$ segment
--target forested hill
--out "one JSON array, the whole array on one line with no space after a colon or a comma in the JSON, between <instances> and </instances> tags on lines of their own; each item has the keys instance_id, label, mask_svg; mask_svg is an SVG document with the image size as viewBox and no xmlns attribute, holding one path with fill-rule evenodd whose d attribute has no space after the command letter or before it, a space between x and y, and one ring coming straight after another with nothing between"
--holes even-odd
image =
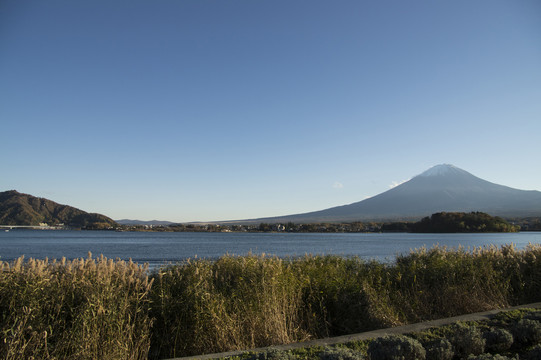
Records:
<instances>
[{"instance_id":1,"label":"forested hill","mask_svg":"<svg viewBox=\"0 0 541 360\"><path fill-rule=\"evenodd\" d=\"M455 233L494 232L518 232L521 227L510 224L500 217L494 217L482 212L473 212L469 213L457 212L440 212L424 218L422 220L411 225L411 232L428 233Z\"/></svg>"},{"instance_id":2,"label":"forested hill","mask_svg":"<svg viewBox=\"0 0 541 360\"><path fill-rule=\"evenodd\" d=\"M0 225L29 225L36 226L43 222L49 225L56 225L63 224L67 226L73 227L93 229L105 229L117 226L115 221L103 215L94 213L89 213L67 205L62 205L47 199L41 198L11 190L11 191L0 192Z\"/></svg>"}]
</instances>

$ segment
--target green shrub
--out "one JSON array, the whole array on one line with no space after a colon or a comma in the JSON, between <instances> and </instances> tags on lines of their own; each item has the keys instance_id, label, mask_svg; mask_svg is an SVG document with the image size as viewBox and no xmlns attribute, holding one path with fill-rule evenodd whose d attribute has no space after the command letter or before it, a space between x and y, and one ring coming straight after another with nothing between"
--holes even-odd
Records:
<instances>
[{"instance_id":1,"label":"green shrub","mask_svg":"<svg viewBox=\"0 0 541 360\"><path fill-rule=\"evenodd\" d=\"M253 355L247 358L249 360L293 360L296 358L291 352L282 350L274 349L268 349L270 350L259 353Z\"/></svg>"},{"instance_id":2,"label":"green shrub","mask_svg":"<svg viewBox=\"0 0 541 360\"><path fill-rule=\"evenodd\" d=\"M541 345L539 345L528 351L522 358L521 356L521 360L537 360L541 359Z\"/></svg>"},{"instance_id":3,"label":"green shrub","mask_svg":"<svg viewBox=\"0 0 541 360\"><path fill-rule=\"evenodd\" d=\"M465 358L470 355L479 355L483 353L485 349L485 340L482 336L480 329L475 326L470 326L460 323L458 323L453 326L453 333L450 339L456 355L462 358Z\"/></svg>"},{"instance_id":4,"label":"green shrub","mask_svg":"<svg viewBox=\"0 0 541 360\"><path fill-rule=\"evenodd\" d=\"M471 355L466 359L471 360L512 360L516 358L509 358L509 357L497 354L483 354L479 355Z\"/></svg>"},{"instance_id":5,"label":"green shrub","mask_svg":"<svg viewBox=\"0 0 541 360\"><path fill-rule=\"evenodd\" d=\"M370 343L368 349L368 354L371 360L421 360L426 358L426 352L421 343L414 339L401 335L395 335L393 336L388 336L377 338Z\"/></svg>"},{"instance_id":6,"label":"green shrub","mask_svg":"<svg viewBox=\"0 0 541 360\"><path fill-rule=\"evenodd\" d=\"M446 339L435 339L425 344L424 347L426 351L426 360L450 360L454 357L454 352L452 344Z\"/></svg>"},{"instance_id":7,"label":"green shrub","mask_svg":"<svg viewBox=\"0 0 541 360\"><path fill-rule=\"evenodd\" d=\"M499 328L497 329L491 329L483 334L483 336L486 342L486 350L490 352L503 352L510 349L513 344L514 340L512 334L508 331L504 329Z\"/></svg>"},{"instance_id":8,"label":"green shrub","mask_svg":"<svg viewBox=\"0 0 541 360\"><path fill-rule=\"evenodd\" d=\"M527 319L532 320L541 321L541 311L537 310L539 311L533 311L526 314L524 318Z\"/></svg>"},{"instance_id":9,"label":"green shrub","mask_svg":"<svg viewBox=\"0 0 541 360\"><path fill-rule=\"evenodd\" d=\"M495 326L502 327L509 327L513 325L520 320L524 318L525 314L532 309L515 309L512 310L500 312L495 315L491 318L490 323Z\"/></svg>"},{"instance_id":10,"label":"green shrub","mask_svg":"<svg viewBox=\"0 0 541 360\"><path fill-rule=\"evenodd\" d=\"M535 345L541 342L541 322L534 320L527 319L523 319L518 321L513 328L513 334L516 342L523 346L528 346Z\"/></svg>"},{"instance_id":11,"label":"green shrub","mask_svg":"<svg viewBox=\"0 0 541 360\"><path fill-rule=\"evenodd\" d=\"M354 351L348 348L340 347L334 347L332 348L327 348L322 352L318 355L320 360L362 360L365 358L361 354Z\"/></svg>"}]
</instances>

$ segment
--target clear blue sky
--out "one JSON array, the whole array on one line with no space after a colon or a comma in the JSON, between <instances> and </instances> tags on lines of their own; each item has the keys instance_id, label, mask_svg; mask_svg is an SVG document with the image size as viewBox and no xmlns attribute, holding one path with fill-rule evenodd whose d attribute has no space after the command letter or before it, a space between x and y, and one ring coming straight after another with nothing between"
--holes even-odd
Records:
<instances>
[{"instance_id":1,"label":"clear blue sky","mask_svg":"<svg viewBox=\"0 0 541 360\"><path fill-rule=\"evenodd\" d=\"M252 218L298 213L351 203L373 196L439 163L450 163L487 180L516 188L541 190L541 2L537 0L378 1L254 0L133 1L121 0L1 0L0 5L0 191L13 189L119 219L202 221Z\"/></svg>"}]
</instances>

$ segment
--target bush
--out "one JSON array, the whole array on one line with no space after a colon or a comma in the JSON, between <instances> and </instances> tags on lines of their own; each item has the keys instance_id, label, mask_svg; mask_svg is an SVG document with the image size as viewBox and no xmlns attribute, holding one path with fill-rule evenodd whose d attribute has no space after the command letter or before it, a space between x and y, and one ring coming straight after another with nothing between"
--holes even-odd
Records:
<instances>
[{"instance_id":1,"label":"bush","mask_svg":"<svg viewBox=\"0 0 541 360\"><path fill-rule=\"evenodd\" d=\"M509 358L509 357L497 354L484 354L480 355L471 355L466 359L471 360L512 360L516 358Z\"/></svg>"},{"instance_id":2,"label":"bush","mask_svg":"<svg viewBox=\"0 0 541 360\"><path fill-rule=\"evenodd\" d=\"M288 351L286 351L275 349L268 349L270 350L266 351L252 355L252 356L248 357L248 360L291 360L295 359L295 356Z\"/></svg>"},{"instance_id":3,"label":"bush","mask_svg":"<svg viewBox=\"0 0 541 360\"><path fill-rule=\"evenodd\" d=\"M388 336L377 338L370 343L368 349L368 354L371 360L421 360L426 358L426 352L420 342L414 339L401 335L395 335L393 336Z\"/></svg>"},{"instance_id":4,"label":"bush","mask_svg":"<svg viewBox=\"0 0 541 360\"><path fill-rule=\"evenodd\" d=\"M364 359L362 355L348 348L337 347L335 348L327 348L319 354L319 359L322 360L360 360Z\"/></svg>"},{"instance_id":5,"label":"bush","mask_svg":"<svg viewBox=\"0 0 541 360\"><path fill-rule=\"evenodd\" d=\"M483 353L485 349L485 340L482 336L480 329L474 326L468 326L461 323L458 323L453 326L453 333L450 340L455 350L456 355L462 358L465 358L470 355L479 355Z\"/></svg>"},{"instance_id":6,"label":"bush","mask_svg":"<svg viewBox=\"0 0 541 360\"><path fill-rule=\"evenodd\" d=\"M521 357L521 360L537 360L541 359L541 346L539 345L538 345L525 354L524 357Z\"/></svg>"},{"instance_id":7,"label":"bush","mask_svg":"<svg viewBox=\"0 0 541 360\"><path fill-rule=\"evenodd\" d=\"M452 344L446 339L437 339L431 341L427 343L424 347L426 351L426 360L450 360L454 357L454 352Z\"/></svg>"},{"instance_id":8,"label":"bush","mask_svg":"<svg viewBox=\"0 0 541 360\"><path fill-rule=\"evenodd\" d=\"M513 338L512 334L508 331L504 329L499 328L497 329L492 329L484 333L483 336L486 342L486 347L487 351L494 352L502 352L510 349L513 344Z\"/></svg>"},{"instance_id":9,"label":"bush","mask_svg":"<svg viewBox=\"0 0 541 360\"><path fill-rule=\"evenodd\" d=\"M534 311L529 313L523 318L531 320L541 321L541 311Z\"/></svg>"},{"instance_id":10,"label":"bush","mask_svg":"<svg viewBox=\"0 0 541 360\"><path fill-rule=\"evenodd\" d=\"M513 334L516 342L523 346L528 346L535 345L541 342L541 322L534 320L526 319L522 319L516 323L513 329Z\"/></svg>"}]
</instances>

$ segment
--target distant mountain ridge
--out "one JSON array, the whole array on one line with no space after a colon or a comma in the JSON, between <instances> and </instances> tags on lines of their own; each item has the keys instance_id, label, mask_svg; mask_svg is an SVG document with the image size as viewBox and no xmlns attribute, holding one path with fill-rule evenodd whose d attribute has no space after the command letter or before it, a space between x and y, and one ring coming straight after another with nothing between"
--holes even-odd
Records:
<instances>
[{"instance_id":1,"label":"distant mountain ridge","mask_svg":"<svg viewBox=\"0 0 541 360\"><path fill-rule=\"evenodd\" d=\"M478 211L487 213L494 216L513 217L541 216L541 191L520 190L492 183L477 177L466 171L450 164L442 164L433 167L404 183L378 195L355 203L307 213L283 216L235 221L229 223L284 223L288 222L301 223L332 222L415 220L440 212L467 212Z\"/></svg>"},{"instance_id":2,"label":"distant mountain ridge","mask_svg":"<svg viewBox=\"0 0 541 360\"><path fill-rule=\"evenodd\" d=\"M490 182L477 177L464 170L449 164L435 166L394 188L373 197L354 203L306 213L254 219L211 222L206 223L239 224L276 223L307 223L332 222L377 221L418 220L435 213L444 212L483 212L491 215L510 218L527 217L541 217L541 192L534 190L520 190ZM62 205L49 200L11 190L0 193L0 225L38 225L43 222L51 225L64 224L68 226L86 228L103 228L114 227L119 224L134 225L172 225L170 221L145 221L124 219L117 222L103 215L89 213L67 205Z\"/></svg>"},{"instance_id":3,"label":"distant mountain ridge","mask_svg":"<svg viewBox=\"0 0 541 360\"><path fill-rule=\"evenodd\" d=\"M67 205L62 205L48 199L36 197L31 195L20 193L14 190L0 192L0 225L23 225L36 226L43 222L49 225L56 225L63 224L67 226L83 228L93 228L98 229L112 227L119 225L115 221L106 216L95 213L89 213Z\"/></svg>"}]
</instances>

